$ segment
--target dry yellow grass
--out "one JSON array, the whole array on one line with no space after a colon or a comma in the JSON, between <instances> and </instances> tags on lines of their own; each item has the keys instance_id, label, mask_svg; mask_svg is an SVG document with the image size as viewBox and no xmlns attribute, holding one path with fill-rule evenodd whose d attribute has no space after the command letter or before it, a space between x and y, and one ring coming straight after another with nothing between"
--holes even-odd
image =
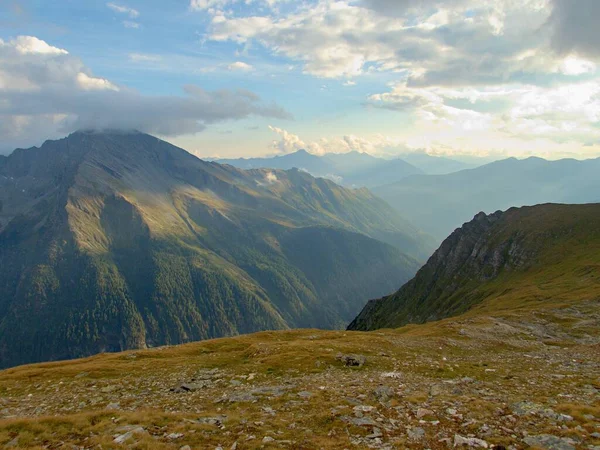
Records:
<instances>
[{"instance_id":1,"label":"dry yellow grass","mask_svg":"<svg viewBox=\"0 0 600 450\"><path fill-rule=\"evenodd\" d=\"M56 448L66 444L82 448L115 448L121 446L154 449L177 449L185 445L200 449L229 448L236 443L238 449L269 448L315 449L374 448L449 448L455 435L480 437L490 444L523 447L527 435L549 434L575 442L581 448L600 444L592 435L600 428L600 355L598 351L598 302L582 302L576 307L553 309L535 312L489 316L468 315L431 324L368 333L312 330L270 332L149 350L100 355L80 360L31 365L0 371L0 443L23 448ZM532 415L520 416L513 410L518 402L529 402L552 411L554 416ZM367 364L359 368L344 367L336 358L337 353L366 355ZM169 390L194 379L207 383L193 392L175 392ZM144 429L119 445L113 440L136 426ZM375 392L383 386L391 388L391 398L376 397ZM222 423L204 423L206 418L226 417ZM360 418L368 420L368 424L352 423ZM557 419L561 413L572 417L567 420Z\"/></svg>"}]
</instances>

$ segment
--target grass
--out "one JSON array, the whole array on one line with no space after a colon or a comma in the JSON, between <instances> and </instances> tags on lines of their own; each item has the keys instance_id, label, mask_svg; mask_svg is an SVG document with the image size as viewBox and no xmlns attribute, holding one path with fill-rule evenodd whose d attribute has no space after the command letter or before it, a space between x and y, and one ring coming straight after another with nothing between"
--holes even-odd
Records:
<instances>
[{"instance_id":1,"label":"grass","mask_svg":"<svg viewBox=\"0 0 600 450\"><path fill-rule=\"evenodd\" d=\"M590 393L589 386L600 386L597 324L585 322L598 315L598 302L584 302L564 308L550 308L542 311L491 316L470 314L429 324L367 333L313 330L267 332L163 348L101 355L79 360L23 366L0 372L0 410L16 416L0 419L0 446L17 439L20 448L41 448L66 443L87 448L115 448L114 436L125 433L126 427L141 426L146 432L133 436L127 445L151 449L177 449L186 444L194 448L229 448L236 441L239 449L268 448L342 449L373 442L373 426L356 426L345 421L344 417L355 417L355 404L375 407L363 415L379 422L383 440L399 448L448 448L440 439L471 433L479 436L482 422L492 426L494 431L484 438L493 444L519 444L523 431L589 439L600 419L598 396ZM531 417L516 424L506 421L512 404L526 399L574 417L565 430L542 417ZM212 385L197 392L177 394L168 390L211 369L218 369ZM228 402L228 396L285 385L283 394L261 393L251 402ZM367 364L360 368L345 368L336 358L337 353L355 353L367 355ZM551 346L529 334L530 327L542 318L544 332L555 335ZM381 385L393 387L395 394L389 403L379 403L372 392ZM424 441L412 442L406 432L415 427L425 428ZM204 417L228 416L222 427L197 422ZM433 416L416 417L419 407L433 411ZM449 407L460 410L461 421L445 412ZM118 410L106 410L109 403L120 402ZM173 440L166 436L181 432L183 437ZM580 340L582 328L586 331L587 344ZM436 384L440 389L434 396L429 389ZM276 441L262 443L265 435ZM308 390L310 398L298 395ZM560 340L569 346L555 346ZM576 328L577 337L568 333ZM429 425L439 419L440 425Z\"/></svg>"}]
</instances>

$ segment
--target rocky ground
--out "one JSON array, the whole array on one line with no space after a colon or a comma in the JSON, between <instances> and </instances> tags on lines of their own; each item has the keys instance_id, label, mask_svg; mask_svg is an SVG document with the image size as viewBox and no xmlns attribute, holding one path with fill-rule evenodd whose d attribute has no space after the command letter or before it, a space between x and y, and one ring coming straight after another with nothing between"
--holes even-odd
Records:
<instances>
[{"instance_id":1,"label":"rocky ground","mask_svg":"<svg viewBox=\"0 0 600 450\"><path fill-rule=\"evenodd\" d=\"M83 360L21 367L0 372L0 444L7 448L94 448L251 449L259 448L318 449L485 448L593 449L600 450L600 318L598 301L566 309L489 317L473 316L392 331L358 333L309 330L266 333L150 350L97 356Z\"/></svg>"}]
</instances>

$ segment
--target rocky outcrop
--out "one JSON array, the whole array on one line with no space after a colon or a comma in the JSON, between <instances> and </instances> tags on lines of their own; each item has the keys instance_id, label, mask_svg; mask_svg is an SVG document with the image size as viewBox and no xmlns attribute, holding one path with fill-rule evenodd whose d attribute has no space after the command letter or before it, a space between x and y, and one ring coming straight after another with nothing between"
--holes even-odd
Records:
<instances>
[{"instance_id":1,"label":"rocky outcrop","mask_svg":"<svg viewBox=\"0 0 600 450\"><path fill-rule=\"evenodd\" d=\"M564 254L572 257L577 252L587 251L584 242L597 243L598 225L594 222L600 214L600 205L550 205L514 208L507 211L490 214L479 213L472 220L453 232L442 244L416 276L393 295L369 302L360 314L349 326L349 330L369 330L437 320L463 313L501 291L510 292L513 287L510 281L501 286L493 286L493 282L502 276L507 280L513 275L524 274L530 267L539 266L543 271L549 267L562 264L560 255ZM574 271L568 284L581 275ZM576 266L572 264L564 267L565 274ZM579 264L574 257L574 264ZM565 253L573 249L573 253Z\"/></svg>"}]
</instances>

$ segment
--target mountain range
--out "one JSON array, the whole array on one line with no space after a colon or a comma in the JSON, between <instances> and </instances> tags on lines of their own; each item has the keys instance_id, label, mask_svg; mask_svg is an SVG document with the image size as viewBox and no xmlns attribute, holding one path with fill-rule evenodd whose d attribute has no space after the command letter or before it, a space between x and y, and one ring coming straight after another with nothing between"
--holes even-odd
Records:
<instances>
[{"instance_id":1,"label":"mountain range","mask_svg":"<svg viewBox=\"0 0 600 450\"><path fill-rule=\"evenodd\" d=\"M495 162L475 168L444 175L416 175L405 178L395 183L374 188L373 192L388 202L420 229L432 235L441 242L446 237L455 229L481 211L488 213L513 207L546 203L590 203L600 201L600 159L579 160L569 159L550 161L535 157L522 160L511 158Z\"/></svg>"},{"instance_id":2,"label":"mountain range","mask_svg":"<svg viewBox=\"0 0 600 450\"><path fill-rule=\"evenodd\" d=\"M409 324L430 322L469 312L480 315L507 312L541 311L554 307L567 307L579 301L597 302L600 296L600 204L572 205L546 204L530 207L512 208L503 213L499 211L488 215L481 213L450 235L411 281L394 294L368 303L360 314L349 326L349 330L372 330L380 328L394 328Z\"/></svg>"},{"instance_id":3,"label":"mountain range","mask_svg":"<svg viewBox=\"0 0 600 450\"><path fill-rule=\"evenodd\" d=\"M312 154L303 149L289 154L267 158L259 158L221 159L216 162L232 165L244 169L265 168L288 169L295 168L309 172L312 176L327 178L345 186L354 187L366 187L371 188L398 181L411 175L420 174L430 174L447 173L471 167L467 164L447 158L433 156L419 152L404 155L402 158L388 159L373 156L366 153L354 151L346 153L329 153L321 156Z\"/></svg>"},{"instance_id":4,"label":"mountain range","mask_svg":"<svg viewBox=\"0 0 600 450\"><path fill-rule=\"evenodd\" d=\"M340 328L355 316L366 299L393 291L414 274L431 249L431 242L397 215L391 207L365 189L349 190L324 179L315 179L306 172L257 169L245 171L229 166L200 160L183 150L144 133L102 132L77 132L64 139L45 142L40 148L18 149L0 162L0 367L35 361L77 357L100 352L176 343L261 330L300 327Z\"/></svg>"}]
</instances>

